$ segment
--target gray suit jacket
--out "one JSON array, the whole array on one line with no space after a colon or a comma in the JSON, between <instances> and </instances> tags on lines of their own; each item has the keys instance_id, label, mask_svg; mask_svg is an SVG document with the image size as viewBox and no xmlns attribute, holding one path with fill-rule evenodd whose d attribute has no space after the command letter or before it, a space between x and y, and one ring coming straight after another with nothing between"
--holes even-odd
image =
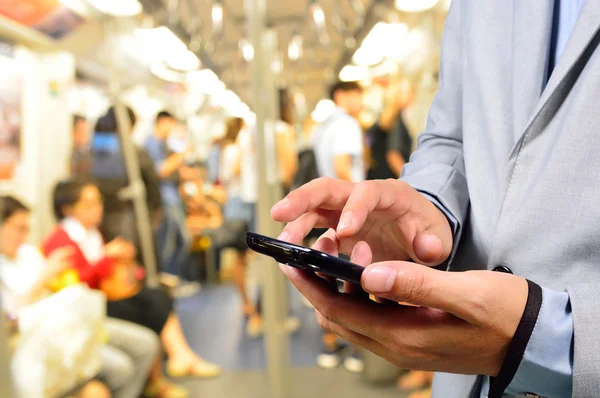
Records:
<instances>
[{"instance_id":1,"label":"gray suit jacket","mask_svg":"<svg viewBox=\"0 0 600 398\"><path fill-rule=\"evenodd\" d=\"M509 266L515 273L548 288L569 293L574 318L574 364L573 397L600 397L600 45L600 0L587 0L572 35L544 90L554 0L453 0L443 41L439 92L431 108L426 129L420 137L418 149L405 167L403 179L416 188L437 198L459 221L461 230L451 268L455 270L492 268L500 264ZM434 398L466 398L472 388L474 376L437 375L434 385Z\"/></svg>"}]
</instances>

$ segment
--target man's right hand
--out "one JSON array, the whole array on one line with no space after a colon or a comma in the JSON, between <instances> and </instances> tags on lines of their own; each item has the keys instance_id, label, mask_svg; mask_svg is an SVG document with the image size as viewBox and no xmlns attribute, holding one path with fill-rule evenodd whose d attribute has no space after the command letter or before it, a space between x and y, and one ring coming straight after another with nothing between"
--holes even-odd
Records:
<instances>
[{"instance_id":1,"label":"man's right hand","mask_svg":"<svg viewBox=\"0 0 600 398\"><path fill-rule=\"evenodd\" d=\"M384 180L368 181L357 184L333 179L321 178L309 183L294 191L273 207L271 213L274 220L288 223L280 236L281 240L299 244L313 228L335 228L339 253L350 255L358 242L365 241L371 250L374 262L412 259L417 262L429 265L437 265L445 261L451 253L453 240L450 225L444 214L424 196L402 181L396 180Z\"/></svg>"}]
</instances>

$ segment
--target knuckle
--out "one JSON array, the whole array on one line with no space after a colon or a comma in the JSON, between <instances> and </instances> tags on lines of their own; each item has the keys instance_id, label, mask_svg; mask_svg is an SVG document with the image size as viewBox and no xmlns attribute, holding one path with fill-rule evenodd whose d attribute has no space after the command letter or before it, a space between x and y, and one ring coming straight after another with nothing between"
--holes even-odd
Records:
<instances>
[{"instance_id":1,"label":"knuckle","mask_svg":"<svg viewBox=\"0 0 600 398\"><path fill-rule=\"evenodd\" d=\"M320 328L327 331L330 331L330 321L329 321L318 311L316 311L316 314L317 322Z\"/></svg>"},{"instance_id":2,"label":"knuckle","mask_svg":"<svg viewBox=\"0 0 600 398\"><path fill-rule=\"evenodd\" d=\"M428 291L425 275L421 272L411 272L413 273L405 274L402 278L398 278L402 281L399 290L402 301L405 301L409 303L417 303L422 302L427 295Z\"/></svg>"}]
</instances>

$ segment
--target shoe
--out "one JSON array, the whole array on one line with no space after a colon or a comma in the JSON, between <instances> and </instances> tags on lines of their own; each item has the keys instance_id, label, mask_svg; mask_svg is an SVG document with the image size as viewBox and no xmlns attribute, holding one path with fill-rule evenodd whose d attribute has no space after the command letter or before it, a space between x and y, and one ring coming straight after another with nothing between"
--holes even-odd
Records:
<instances>
[{"instance_id":1,"label":"shoe","mask_svg":"<svg viewBox=\"0 0 600 398\"><path fill-rule=\"evenodd\" d=\"M190 364L182 364L171 361L167 361L166 371L168 376L172 378L182 378L186 377L199 378L211 378L219 376L222 371L220 366L216 364L206 361L200 360Z\"/></svg>"},{"instance_id":2,"label":"shoe","mask_svg":"<svg viewBox=\"0 0 600 398\"><path fill-rule=\"evenodd\" d=\"M256 314L249 317L246 329L247 336L253 339L261 337L264 333L264 323L262 317ZM300 320L296 317L288 317L284 322L284 330L289 334L293 334L299 329L301 325Z\"/></svg>"},{"instance_id":3,"label":"shoe","mask_svg":"<svg viewBox=\"0 0 600 398\"><path fill-rule=\"evenodd\" d=\"M187 282L182 282L176 287L172 289L172 294L174 298L181 298L190 297L196 294L201 290L201 286L199 282L185 281Z\"/></svg>"},{"instance_id":4,"label":"shoe","mask_svg":"<svg viewBox=\"0 0 600 398\"><path fill-rule=\"evenodd\" d=\"M180 278L177 276L163 272L159 274L159 283L169 289L172 289L180 285Z\"/></svg>"},{"instance_id":5,"label":"shoe","mask_svg":"<svg viewBox=\"0 0 600 398\"><path fill-rule=\"evenodd\" d=\"M337 367L341 363L343 354L347 347L346 345L340 344L334 349L330 349L324 348L321 352L317 357L316 361L318 366L325 369L332 369Z\"/></svg>"},{"instance_id":6,"label":"shoe","mask_svg":"<svg viewBox=\"0 0 600 398\"><path fill-rule=\"evenodd\" d=\"M184 387L168 382L165 378L161 378L147 385L144 391L143 396L147 398L188 398L190 395L188 390Z\"/></svg>"},{"instance_id":7,"label":"shoe","mask_svg":"<svg viewBox=\"0 0 600 398\"><path fill-rule=\"evenodd\" d=\"M361 357L359 353L352 353L352 354L345 358L344 361L344 367L349 371L353 373L361 373L364 369L364 362Z\"/></svg>"},{"instance_id":8,"label":"shoe","mask_svg":"<svg viewBox=\"0 0 600 398\"><path fill-rule=\"evenodd\" d=\"M246 333L249 338L254 339L258 338L262 336L264 332L264 326L263 321L261 316L255 313L249 317L247 322L246 329Z\"/></svg>"},{"instance_id":9,"label":"shoe","mask_svg":"<svg viewBox=\"0 0 600 398\"><path fill-rule=\"evenodd\" d=\"M293 334L299 329L301 325L300 320L296 317L288 317L284 322L284 327L285 331L289 334Z\"/></svg>"}]
</instances>

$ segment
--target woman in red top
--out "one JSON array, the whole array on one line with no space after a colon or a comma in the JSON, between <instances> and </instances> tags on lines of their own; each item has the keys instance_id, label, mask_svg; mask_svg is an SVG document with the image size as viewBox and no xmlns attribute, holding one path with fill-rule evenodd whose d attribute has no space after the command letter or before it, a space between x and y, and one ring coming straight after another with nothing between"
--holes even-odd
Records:
<instances>
[{"instance_id":1,"label":"woman in red top","mask_svg":"<svg viewBox=\"0 0 600 398\"><path fill-rule=\"evenodd\" d=\"M187 343L177 316L173 311L172 301L163 290L149 288L141 285L135 276L135 250L132 244L120 238L105 244L98 228L102 221L103 205L100 193L96 185L87 182L73 181L66 181L58 184L54 192L54 212L60 223L43 244L43 249L46 255L62 247L72 247L74 251L72 261L79 274L81 280L93 288L102 290L107 296L107 315L140 324L154 330L160 337L168 357L167 371L173 377L213 377L221 373L219 366L206 362L194 353Z\"/></svg>"}]
</instances>

